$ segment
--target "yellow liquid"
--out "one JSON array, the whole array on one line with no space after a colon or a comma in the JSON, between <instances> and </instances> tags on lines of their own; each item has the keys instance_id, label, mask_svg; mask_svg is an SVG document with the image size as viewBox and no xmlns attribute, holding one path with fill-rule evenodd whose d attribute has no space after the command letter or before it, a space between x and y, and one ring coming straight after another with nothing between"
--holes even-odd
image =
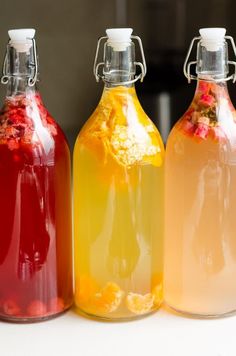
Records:
<instances>
[{"instance_id":1,"label":"yellow liquid","mask_svg":"<svg viewBox=\"0 0 236 356\"><path fill-rule=\"evenodd\" d=\"M75 236L75 301L78 308L87 314L106 319L128 319L149 313L160 306L162 299L162 249L163 227L163 146L158 131L143 111L136 96L134 88L118 87L105 90L97 108L80 133L76 142L74 153L74 214Z\"/></svg>"},{"instance_id":2,"label":"yellow liquid","mask_svg":"<svg viewBox=\"0 0 236 356\"><path fill-rule=\"evenodd\" d=\"M226 134L227 139L215 141L210 135L205 139L198 140L181 132L178 123L172 131L169 138L166 151L166 161L165 182L166 195L165 249L164 286L165 302L178 311L204 316L216 316L230 313L236 310L236 220L235 216L236 204L236 127L230 110L224 111L222 100L222 112L218 119Z\"/></svg>"}]
</instances>

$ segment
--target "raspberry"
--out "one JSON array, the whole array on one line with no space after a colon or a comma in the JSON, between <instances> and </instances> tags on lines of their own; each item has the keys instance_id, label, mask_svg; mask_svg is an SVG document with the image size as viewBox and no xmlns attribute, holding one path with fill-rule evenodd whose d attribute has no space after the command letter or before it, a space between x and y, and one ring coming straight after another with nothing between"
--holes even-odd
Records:
<instances>
[{"instance_id":1,"label":"raspberry","mask_svg":"<svg viewBox=\"0 0 236 356\"><path fill-rule=\"evenodd\" d=\"M27 309L27 314L28 312L29 316L45 316L46 312L47 314L47 309L45 304L39 300L35 300L31 302Z\"/></svg>"},{"instance_id":2,"label":"raspberry","mask_svg":"<svg viewBox=\"0 0 236 356\"><path fill-rule=\"evenodd\" d=\"M10 300L6 300L3 304L3 312L8 315L12 316L16 316L20 315L21 311L20 307L18 305L13 299L8 299Z\"/></svg>"},{"instance_id":3,"label":"raspberry","mask_svg":"<svg viewBox=\"0 0 236 356\"><path fill-rule=\"evenodd\" d=\"M49 307L50 313L58 313L63 311L65 306L64 302L62 298L54 298L52 299L51 299Z\"/></svg>"}]
</instances>

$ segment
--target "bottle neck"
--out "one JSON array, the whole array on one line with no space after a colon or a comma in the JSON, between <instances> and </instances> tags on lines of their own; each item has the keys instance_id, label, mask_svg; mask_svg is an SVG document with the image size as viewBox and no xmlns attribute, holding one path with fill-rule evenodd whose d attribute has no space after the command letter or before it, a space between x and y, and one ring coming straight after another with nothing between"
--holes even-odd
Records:
<instances>
[{"instance_id":1,"label":"bottle neck","mask_svg":"<svg viewBox=\"0 0 236 356\"><path fill-rule=\"evenodd\" d=\"M7 52L7 56L6 60L7 62L6 66L7 70L7 75L9 76L9 80L7 84L7 96L24 95L35 93L36 89L36 85L29 85L29 79L32 78L35 65L34 64L34 57L32 51L32 46L28 51L24 52L20 52L16 50L12 45L8 45Z\"/></svg>"},{"instance_id":2,"label":"bottle neck","mask_svg":"<svg viewBox=\"0 0 236 356\"><path fill-rule=\"evenodd\" d=\"M228 66L228 52L227 43L223 42L214 44L206 44L202 41L198 42L197 57L197 66L196 70L198 79L202 80L217 81L225 81L226 78L229 71Z\"/></svg>"},{"instance_id":3,"label":"bottle neck","mask_svg":"<svg viewBox=\"0 0 236 356\"><path fill-rule=\"evenodd\" d=\"M7 90L6 94L8 97L11 96L22 95L26 95L26 96L30 94L36 93L37 90L36 85L32 86L29 86L28 83L28 79L19 77L11 77L7 85Z\"/></svg>"},{"instance_id":4,"label":"bottle neck","mask_svg":"<svg viewBox=\"0 0 236 356\"><path fill-rule=\"evenodd\" d=\"M230 100L226 80L229 70L228 69L228 50L226 42L216 43L204 43L204 41L200 41L198 45L197 54L197 68L196 70L198 79L198 83L196 89L194 100L204 107L209 107L212 105L221 105L222 99L226 98Z\"/></svg>"},{"instance_id":5,"label":"bottle neck","mask_svg":"<svg viewBox=\"0 0 236 356\"><path fill-rule=\"evenodd\" d=\"M115 46L107 43L105 50L104 65L103 75L104 74L105 87L109 88L119 86L134 87L134 83L129 83L134 79L135 73L135 54L134 45L132 42L127 44L120 44Z\"/></svg>"}]
</instances>

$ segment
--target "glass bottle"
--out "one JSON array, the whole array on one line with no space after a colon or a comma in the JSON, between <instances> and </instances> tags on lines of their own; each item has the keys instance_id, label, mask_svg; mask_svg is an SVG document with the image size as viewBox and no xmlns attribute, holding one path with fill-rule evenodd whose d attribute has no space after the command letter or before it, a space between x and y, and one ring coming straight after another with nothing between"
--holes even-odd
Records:
<instances>
[{"instance_id":1,"label":"glass bottle","mask_svg":"<svg viewBox=\"0 0 236 356\"><path fill-rule=\"evenodd\" d=\"M36 87L37 73L38 66L34 36L36 30L30 29L9 30L10 40L8 44L1 83L7 84L7 95L0 113L0 189L1 203L0 208L1 222L0 245L0 318L5 320L19 322L43 320L64 312L72 303L72 268L71 223L70 157L69 150L64 134L45 108Z\"/></svg>"},{"instance_id":2,"label":"glass bottle","mask_svg":"<svg viewBox=\"0 0 236 356\"><path fill-rule=\"evenodd\" d=\"M155 126L143 111L135 91L134 82L145 75L146 67L140 38L131 35L133 29L108 29L106 37L99 40L97 54L101 40L106 39L104 50L103 75L105 86L101 99L96 109L79 133L74 150L74 213L75 235L75 302L80 311L94 317L111 320L133 319L149 313L158 308L162 301L162 258L163 224L163 160L164 152L162 140ZM134 43L132 39L138 39L144 63L135 62ZM101 64L96 65L97 55L94 68L96 79L100 77L97 71ZM135 76L135 71L138 64L143 71L139 76Z\"/></svg>"},{"instance_id":3,"label":"glass bottle","mask_svg":"<svg viewBox=\"0 0 236 356\"><path fill-rule=\"evenodd\" d=\"M235 53L235 46L232 38L225 35L225 29L219 28L200 29L200 37L195 38L192 42L185 63L184 71L189 81L195 77L190 74L190 64L196 64L197 80L197 87L192 103L183 116L174 127L167 142L166 157L165 191L166 197L166 216L164 284L165 301L170 306L180 312L203 317L214 317L231 313L236 310L236 285L234 281L236 277L236 220L234 214L236 206L236 113L229 96L226 82L230 79L236 80L235 74L228 77L228 64L236 64L228 61L227 38L231 41ZM197 61L187 64L194 40L199 40L197 50Z\"/></svg>"}]
</instances>

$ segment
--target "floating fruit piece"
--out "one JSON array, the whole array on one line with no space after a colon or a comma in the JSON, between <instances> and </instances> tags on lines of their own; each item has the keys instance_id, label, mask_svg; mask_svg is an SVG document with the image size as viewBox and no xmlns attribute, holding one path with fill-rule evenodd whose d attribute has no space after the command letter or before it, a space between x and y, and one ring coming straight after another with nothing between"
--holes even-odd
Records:
<instances>
[{"instance_id":1,"label":"floating fruit piece","mask_svg":"<svg viewBox=\"0 0 236 356\"><path fill-rule=\"evenodd\" d=\"M90 277L85 275L81 275L83 276L79 277L78 281L76 285L76 293L75 291L76 302L80 304L87 304L90 300L90 299L96 292L98 288L97 283Z\"/></svg>"},{"instance_id":2,"label":"floating fruit piece","mask_svg":"<svg viewBox=\"0 0 236 356\"><path fill-rule=\"evenodd\" d=\"M120 166L129 168L136 164L152 164L159 167L163 162L163 158L159 153L161 150L161 145L157 130L151 121L143 111L139 103L135 98L135 92L134 88L129 88L117 87L105 91L99 105L81 132L80 139L91 149L95 152L99 159L105 162L109 152L113 158Z\"/></svg>"},{"instance_id":3,"label":"floating fruit piece","mask_svg":"<svg viewBox=\"0 0 236 356\"><path fill-rule=\"evenodd\" d=\"M209 131L209 126L203 123L198 123L196 129L194 133L194 136L202 139L206 139L208 135Z\"/></svg>"},{"instance_id":4,"label":"floating fruit piece","mask_svg":"<svg viewBox=\"0 0 236 356\"><path fill-rule=\"evenodd\" d=\"M93 305L93 307L101 312L106 313L110 313L115 311L120 305L124 295L124 293L117 284L116 284L112 282L108 282L105 286L106 287L102 288L100 292L96 293L92 301Z\"/></svg>"},{"instance_id":5,"label":"floating fruit piece","mask_svg":"<svg viewBox=\"0 0 236 356\"><path fill-rule=\"evenodd\" d=\"M198 103L198 104L202 106L209 107L213 106L214 102L215 104L215 99L212 95L206 94L202 94Z\"/></svg>"},{"instance_id":6,"label":"floating fruit piece","mask_svg":"<svg viewBox=\"0 0 236 356\"><path fill-rule=\"evenodd\" d=\"M16 95L13 100L12 98L5 101L5 104L0 114L0 137L8 139L8 146L11 151L18 148L20 143L26 141L32 143L32 137L34 129L35 120L39 115L44 126L46 126L52 135L57 135L57 126L50 116L46 109L44 108L41 100L39 95L31 95L26 98L25 96L21 95ZM25 107L26 103L28 106L27 111ZM12 139L15 138L15 141Z\"/></svg>"},{"instance_id":7,"label":"floating fruit piece","mask_svg":"<svg viewBox=\"0 0 236 356\"><path fill-rule=\"evenodd\" d=\"M190 121L188 120L184 120L181 125L182 130L186 133L190 135L192 135L196 127L195 124L194 124Z\"/></svg>"},{"instance_id":8,"label":"floating fruit piece","mask_svg":"<svg viewBox=\"0 0 236 356\"><path fill-rule=\"evenodd\" d=\"M11 150L15 150L19 148L19 142L17 140L13 139L9 139L8 142L8 148Z\"/></svg>"},{"instance_id":9,"label":"floating fruit piece","mask_svg":"<svg viewBox=\"0 0 236 356\"><path fill-rule=\"evenodd\" d=\"M199 81L197 90L205 94L208 94L210 86L208 82L203 81Z\"/></svg>"},{"instance_id":10,"label":"floating fruit piece","mask_svg":"<svg viewBox=\"0 0 236 356\"><path fill-rule=\"evenodd\" d=\"M21 314L21 310L17 303L13 300L9 299L10 300L6 300L3 304L3 312L8 315L15 316L17 316Z\"/></svg>"},{"instance_id":11,"label":"floating fruit piece","mask_svg":"<svg viewBox=\"0 0 236 356\"><path fill-rule=\"evenodd\" d=\"M200 113L198 111L194 111L191 116L191 120L193 124L197 124L199 120L200 116Z\"/></svg>"},{"instance_id":12,"label":"floating fruit piece","mask_svg":"<svg viewBox=\"0 0 236 356\"><path fill-rule=\"evenodd\" d=\"M181 129L190 136L193 136L197 139L205 139L209 137L214 140L217 141L221 140L221 142L227 139L224 132L222 131L223 127L220 127L222 121L219 117L220 113L224 109L222 108L228 107L228 117L234 117L235 110L228 96L226 88L220 84L206 82L200 81L197 87L197 90L190 108L188 110L184 115L178 126ZM222 110L218 110L221 108Z\"/></svg>"},{"instance_id":13,"label":"floating fruit piece","mask_svg":"<svg viewBox=\"0 0 236 356\"><path fill-rule=\"evenodd\" d=\"M63 299L61 298L55 298L51 299L49 306L50 313L58 313L63 311L65 306L64 303Z\"/></svg>"},{"instance_id":14,"label":"floating fruit piece","mask_svg":"<svg viewBox=\"0 0 236 356\"><path fill-rule=\"evenodd\" d=\"M149 134L141 124L136 124L133 128L123 125L116 125L113 131L112 131L110 144L111 148L111 152L120 164L125 166L129 166L147 161L147 156L150 161L149 164L153 161L155 165L160 165L162 162L159 164L159 158L155 163L155 155L160 152L160 148L152 143L151 134Z\"/></svg>"},{"instance_id":15,"label":"floating fruit piece","mask_svg":"<svg viewBox=\"0 0 236 356\"><path fill-rule=\"evenodd\" d=\"M184 118L190 120L191 119L194 112L194 110L195 109L191 108L190 109L189 108L185 114L184 113Z\"/></svg>"},{"instance_id":16,"label":"floating fruit piece","mask_svg":"<svg viewBox=\"0 0 236 356\"><path fill-rule=\"evenodd\" d=\"M154 302L154 296L150 293L143 295L130 292L127 296L126 299L126 303L127 307L132 313L142 315L140 314L144 314L150 311L153 306Z\"/></svg>"},{"instance_id":17,"label":"floating fruit piece","mask_svg":"<svg viewBox=\"0 0 236 356\"><path fill-rule=\"evenodd\" d=\"M159 306L161 303L163 299L163 289L162 284L158 284L160 285L156 285L152 290L152 294L154 298L153 303L155 304L153 305Z\"/></svg>"},{"instance_id":18,"label":"floating fruit piece","mask_svg":"<svg viewBox=\"0 0 236 356\"><path fill-rule=\"evenodd\" d=\"M16 132L17 132L15 128L16 127L10 126L8 127L6 127L5 132L6 135L10 137L11 135L11 137L15 136Z\"/></svg>"},{"instance_id":19,"label":"floating fruit piece","mask_svg":"<svg viewBox=\"0 0 236 356\"><path fill-rule=\"evenodd\" d=\"M210 120L208 117L204 116L200 116L198 120L198 124L201 123L209 126Z\"/></svg>"},{"instance_id":20,"label":"floating fruit piece","mask_svg":"<svg viewBox=\"0 0 236 356\"><path fill-rule=\"evenodd\" d=\"M47 314L47 309L45 304L39 300L33 300L29 305L27 309L27 314L30 316L45 316L46 312Z\"/></svg>"}]
</instances>

